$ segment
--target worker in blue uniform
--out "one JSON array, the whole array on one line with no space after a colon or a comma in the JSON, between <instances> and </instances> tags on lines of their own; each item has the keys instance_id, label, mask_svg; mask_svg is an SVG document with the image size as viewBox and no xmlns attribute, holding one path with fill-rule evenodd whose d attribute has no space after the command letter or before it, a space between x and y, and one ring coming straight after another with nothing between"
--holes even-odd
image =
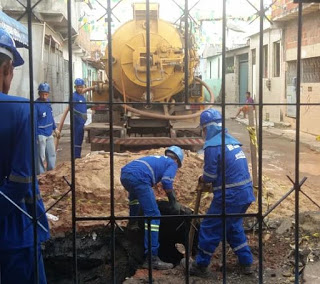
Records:
<instances>
[{"instance_id":1,"label":"worker in blue uniform","mask_svg":"<svg viewBox=\"0 0 320 284\"><path fill-rule=\"evenodd\" d=\"M0 282L4 284L31 283L36 283L34 249L38 250L39 283L44 284L46 280L42 257L40 247L40 243L49 238L48 227L44 206L40 196L37 180L35 181L36 191L36 204L38 220L37 233L38 231L38 247L34 247L34 235L32 223L34 200L32 188L32 141L31 137L32 129L30 111L30 105L27 99L8 95L13 75L13 68L22 65L24 62L16 48L13 39L4 29L0 29L0 138L0 241Z\"/></svg>"},{"instance_id":2,"label":"worker in blue uniform","mask_svg":"<svg viewBox=\"0 0 320 284\"><path fill-rule=\"evenodd\" d=\"M56 152L54 142L54 135L59 139L60 133L56 126L53 116L52 112L52 108L49 99L50 87L48 83L40 83L38 89L39 98L36 100L35 109L35 113L37 121L37 133L38 155L38 162L37 173L39 174L43 173L47 170L51 170L54 169L56 161Z\"/></svg>"},{"instance_id":3,"label":"worker in blue uniform","mask_svg":"<svg viewBox=\"0 0 320 284\"><path fill-rule=\"evenodd\" d=\"M84 126L86 122L87 118L87 108L86 99L84 95L85 89L84 90L85 85L84 80L80 78L76 78L74 82L75 87L76 91L73 94L73 102L77 102L74 105L74 148L75 158L81 158L81 154L82 146L84 135Z\"/></svg>"},{"instance_id":4,"label":"worker in blue uniform","mask_svg":"<svg viewBox=\"0 0 320 284\"><path fill-rule=\"evenodd\" d=\"M255 199L253 192L252 183L249 171L246 157L241 147L241 143L233 137L225 129L225 193L226 213L245 213L249 206ZM222 180L223 176L222 167L222 118L220 112L214 109L209 109L202 112L200 119L200 123L205 137L204 152L204 166L203 175L199 177L199 183L211 183L213 189L214 197L208 210L207 214L222 214ZM223 227L221 218L204 218L200 226L198 242L198 251L195 261L191 261L190 270L190 275L205 276L208 274L208 268L212 255L222 239L223 235ZM251 266L253 259L243 227L243 217L228 217L226 220L226 235L227 241L237 256L243 273L248 274L252 273ZM185 259L182 259L182 265L185 266Z\"/></svg>"},{"instance_id":5,"label":"worker in blue uniform","mask_svg":"<svg viewBox=\"0 0 320 284\"><path fill-rule=\"evenodd\" d=\"M179 214L180 210L180 205L177 201L173 187L173 183L177 170L181 167L184 155L182 149L177 146L171 146L165 150L165 156L148 156L132 161L121 169L121 182L124 187L129 193L129 202L130 216L138 216L140 208L141 208L145 216L149 216L154 217L161 216L152 187L161 182L162 186L168 197L169 203L174 210ZM172 263L167 263L160 260L158 256L159 241L158 240L160 223L160 219L153 219L151 222L151 231L152 265L154 269L161 270L169 269L173 267ZM145 229L144 240L145 254L147 257L148 251L148 224L146 219L145 224ZM144 268L148 268L148 257L142 266Z\"/></svg>"}]
</instances>

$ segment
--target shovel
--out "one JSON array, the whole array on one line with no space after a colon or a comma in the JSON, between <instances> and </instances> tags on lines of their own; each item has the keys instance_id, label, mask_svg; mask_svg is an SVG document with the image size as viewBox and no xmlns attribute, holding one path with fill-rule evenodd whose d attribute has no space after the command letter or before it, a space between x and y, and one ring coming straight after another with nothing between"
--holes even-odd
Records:
<instances>
[{"instance_id":1,"label":"shovel","mask_svg":"<svg viewBox=\"0 0 320 284\"><path fill-rule=\"evenodd\" d=\"M198 182L196 190L197 192L196 200L193 214L196 215L198 214L199 210L202 193L207 192L212 192L212 184L200 182ZM189 233L189 251L190 255L192 255L192 251L194 238L197 220L196 218L193 218L191 222L191 225Z\"/></svg>"}]
</instances>

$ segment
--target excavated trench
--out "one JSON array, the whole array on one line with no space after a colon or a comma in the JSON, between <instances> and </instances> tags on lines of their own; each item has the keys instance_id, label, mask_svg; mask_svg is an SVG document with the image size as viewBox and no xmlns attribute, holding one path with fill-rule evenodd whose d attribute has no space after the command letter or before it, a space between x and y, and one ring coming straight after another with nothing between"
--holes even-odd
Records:
<instances>
[{"instance_id":1,"label":"excavated trench","mask_svg":"<svg viewBox=\"0 0 320 284\"><path fill-rule=\"evenodd\" d=\"M112 283L111 254L111 231L110 227L97 227L87 232L77 234L78 275L79 283L92 283L96 284L103 283ZM118 227L115 232L116 258L115 267L116 283L122 283L126 278L134 275L136 271L143 262L144 258L143 238L144 230L143 220L141 220L139 232L130 231L125 228L119 229ZM56 237L51 239L45 244L45 248L43 253L47 275L48 283L63 284L72 283L73 260L72 259L72 234L70 233L63 237ZM159 257L164 261L173 263L177 265L183 256L179 253L175 247L175 243L185 243L186 232L187 228L183 223L181 226L182 220L177 218L170 218L161 220L159 239L160 244L159 253ZM158 205L162 215L169 215L173 214L166 201L159 201ZM191 214L191 210L185 207L181 209L180 215L187 215ZM198 240L196 235L195 240Z\"/></svg>"}]
</instances>

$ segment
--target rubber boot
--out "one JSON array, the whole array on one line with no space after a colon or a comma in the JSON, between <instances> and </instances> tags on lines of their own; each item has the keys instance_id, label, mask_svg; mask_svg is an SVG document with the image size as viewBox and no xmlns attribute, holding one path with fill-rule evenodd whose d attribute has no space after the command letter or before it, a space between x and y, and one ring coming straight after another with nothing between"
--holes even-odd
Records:
<instances>
[{"instance_id":1,"label":"rubber boot","mask_svg":"<svg viewBox=\"0 0 320 284\"><path fill-rule=\"evenodd\" d=\"M138 220L130 220L127 225L127 229L130 231L139 231L140 229Z\"/></svg>"},{"instance_id":2,"label":"rubber boot","mask_svg":"<svg viewBox=\"0 0 320 284\"><path fill-rule=\"evenodd\" d=\"M189 272L191 276L196 276L205 278L209 276L209 271L207 266L199 266L196 262L196 261L190 259L189 264ZM186 258L183 258L180 263L183 268L186 269Z\"/></svg>"},{"instance_id":3,"label":"rubber boot","mask_svg":"<svg viewBox=\"0 0 320 284\"><path fill-rule=\"evenodd\" d=\"M156 270L166 270L174 268L172 263L168 263L161 261L159 257L157 256L152 256L151 263L152 261L152 268ZM149 263L148 256L142 266L142 268L147 269L149 268Z\"/></svg>"},{"instance_id":4,"label":"rubber boot","mask_svg":"<svg viewBox=\"0 0 320 284\"><path fill-rule=\"evenodd\" d=\"M253 272L252 266L250 265L240 265L240 270L242 274L247 275L251 275Z\"/></svg>"}]
</instances>

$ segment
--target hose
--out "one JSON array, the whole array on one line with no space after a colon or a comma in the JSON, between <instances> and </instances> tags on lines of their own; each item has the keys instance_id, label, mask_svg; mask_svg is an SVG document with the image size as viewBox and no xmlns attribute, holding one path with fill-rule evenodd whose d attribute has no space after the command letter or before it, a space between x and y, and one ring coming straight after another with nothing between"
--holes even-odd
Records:
<instances>
[{"instance_id":1,"label":"hose","mask_svg":"<svg viewBox=\"0 0 320 284\"><path fill-rule=\"evenodd\" d=\"M139 110L133 107L126 105L120 105L128 111L130 111L134 113L139 114L143 116L153 118L167 120L181 120L194 118L199 117L201 113L204 110L201 110L193 114L181 115L167 115L157 114L145 111ZM195 77L196 82L197 81L206 88L210 95L210 103L214 103L214 95L211 89L210 88L204 81L197 77Z\"/></svg>"}]
</instances>

